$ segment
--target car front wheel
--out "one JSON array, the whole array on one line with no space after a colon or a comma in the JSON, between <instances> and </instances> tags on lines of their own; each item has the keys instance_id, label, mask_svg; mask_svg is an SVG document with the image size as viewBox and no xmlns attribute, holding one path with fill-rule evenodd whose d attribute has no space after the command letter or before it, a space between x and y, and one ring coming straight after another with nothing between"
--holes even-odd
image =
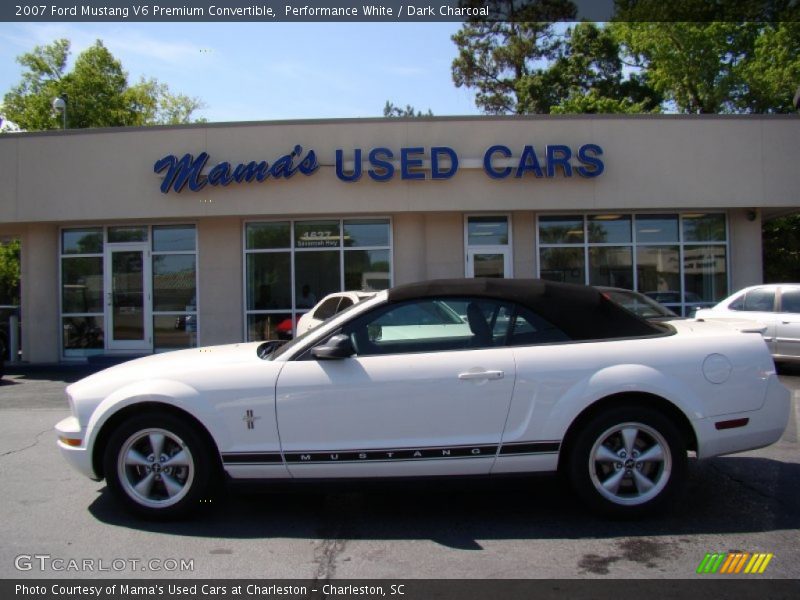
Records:
<instances>
[{"instance_id":1,"label":"car front wheel","mask_svg":"<svg viewBox=\"0 0 800 600\"><path fill-rule=\"evenodd\" d=\"M107 483L112 492L130 510L138 515L153 518L175 518L184 516L208 501L215 478L215 464L208 444L195 428L173 415L164 413L153 413L138 416L128 420L115 430L109 441L104 458L104 466Z\"/></svg>"},{"instance_id":2,"label":"car front wheel","mask_svg":"<svg viewBox=\"0 0 800 600\"><path fill-rule=\"evenodd\" d=\"M578 434L569 459L569 476L575 491L595 512L616 517L635 517L662 509L679 492L685 481L687 470L687 452L684 437L672 421L659 411L645 407L621 406L600 413L587 423Z\"/></svg>"}]
</instances>

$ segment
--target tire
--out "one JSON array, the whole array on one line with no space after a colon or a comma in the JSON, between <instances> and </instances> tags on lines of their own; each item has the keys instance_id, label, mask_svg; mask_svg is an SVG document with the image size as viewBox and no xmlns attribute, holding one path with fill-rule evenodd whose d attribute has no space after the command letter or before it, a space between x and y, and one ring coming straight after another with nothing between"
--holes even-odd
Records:
<instances>
[{"instance_id":1,"label":"tire","mask_svg":"<svg viewBox=\"0 0 800 600\"><path fill-rule=\"evenodd\" d=\"M175 519L187 516L204 504L209 504L218 479L218 465L210 445L195 427L174 415L166 413L148 413L127 419L111 434L103 459L104 472L109 489L128 510L139 516L154 519Z\"/></svg>"},{"instance_id":2,"label":"tire","mask_svg":"<svg viewBox=\"0 0 800 600\"><path fill-rule=\"evenodd\" d=\"M612 408L595 416L578 431L568 462L568 476L573 489L589 508L602 515L618 518L633 518L656 512L667 506L683 487L687 474L687 455L686 440L675 423L661 412L647 407L626 405Z\"/></svg>"}]
</instances>

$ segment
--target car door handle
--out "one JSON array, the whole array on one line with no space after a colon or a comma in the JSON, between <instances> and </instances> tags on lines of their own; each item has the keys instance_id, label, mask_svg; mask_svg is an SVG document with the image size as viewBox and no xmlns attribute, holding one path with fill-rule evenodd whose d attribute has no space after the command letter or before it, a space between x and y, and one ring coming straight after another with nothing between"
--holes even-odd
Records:
<instances>
[{"instance_id":1,"label":"car door handle","mask_svg":"<svg viewBox=\"0 0 800 600\"><path fill-rule=\"evenodd\" d=\"M461 380L479 380L483 379L490 380L496 380L504 378L504 372L499 370L487 370L485 371L471 371L459 373L458 378Z\"/></svg>"}]
</instances>

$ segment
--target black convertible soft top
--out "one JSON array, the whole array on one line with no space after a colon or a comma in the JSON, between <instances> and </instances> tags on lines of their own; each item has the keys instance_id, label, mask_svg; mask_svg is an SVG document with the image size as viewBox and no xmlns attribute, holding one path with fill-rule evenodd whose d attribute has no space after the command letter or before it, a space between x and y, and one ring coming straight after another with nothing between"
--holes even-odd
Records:
<instances>
[{"instance_id":1,"label":"black convertible soft top","mask_svg":"<svg viewBox=\"0 0 800 600\"><path fill-rule=\"evenodd\" d=\"M535 279L472 278L468 279L439 279L397 286L388 291L388 302L392 303L427 297L463 297L490 298L512 301L527 307L575 340L603 339L657 335L665 332L663 328L650 323L610 300L593 287Z\"/></svg>"}]
</instances>

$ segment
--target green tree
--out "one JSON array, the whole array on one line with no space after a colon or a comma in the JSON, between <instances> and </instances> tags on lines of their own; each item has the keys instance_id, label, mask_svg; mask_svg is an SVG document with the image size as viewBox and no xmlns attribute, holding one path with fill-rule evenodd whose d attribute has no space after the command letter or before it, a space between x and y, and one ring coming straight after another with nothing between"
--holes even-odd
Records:
<instances>
[{"instance_id":1,"label":"green tree","mask_svg":"<svg viewBox=\"0 0 800 600\"><path fill-rule=\"evenodd\" d=\"M52 101L57 96L67 97L67 126L72 128L105 127L184 123L192 120L192 114L203 106L198 99L171 93L168 86L150 78L129 86L128 77L121 64L108 50L100 40L77 56L72 70L68 73L66 69L70 51L70 42L64 38L49 45L35 47L33 51L19 56L17 61L25 68L21 82L4 96L5 117L28 131L59 128L62 122L52 112Z\"/></svg>"},{"instance_id":2,"label":"green tree","mask_svg":"<svg viewBox=\"0 0 800 600\"><path fill-rule=\"evenodd\" d=\"M517 87L521 91L522 103L530 113L639 113L657 111L662 100L660 95L644 83L641 75L637 73L624 73L619 43L608 30L591 23L580 23L566 30L564 39L555 58L548 67L537 69L532 73L522 78Z\"/></svg>"},{"instance_id":3,"label":"green tree","mask_svg":"<svg viewBox=\"0 0 800 600\"><path fill-rule=\"evenodd\" d=\"M20 301L20 249L21 245L19 240L13 240L5 243L0 243L0 304L12 304L17 305Z\"/></svg>"},{"instance_id":4,"label":"green tree","mask_svg":"<svg viewBox=\"0 0 800 600\"><path fill-rule=\"evenodd\" d=\"M764 281L768 283L795 282L800 281L800 215L792 215L765 221L762 228L763 248Z\"/></svg>"},{"instance_id":5,"label":"green tree","mask_svg":"<svg viewBox=\"0 0 800 600\"><path fill-rule=\"evenodd\" d=\"M533 3L520 3L513 0L489 0L490 13L505 15L507 20L495 21L469 20L451 37L458 48L458 54L452 64L452 76L456 87L477 88L476 105L487 114L527 113L536 111L530 106L531 93L529 77L546 61L556 56L562 42L553 25L554 21L574 18L576 13L575 5L568 0L545 0Z\"/></svg>"},{"instance_id":6,"label":"green tree","mask_svg":"<svg viewBox=\"0 0 800 600\"><path fill-rule=\"evenodd\" d=\"M793 111L792 97L800 81L800 27L797 22L747 23L723 22L623 22L610 24L611 33L620 41L629 60L643 70L647 82L681 113L776 113Z\"/></svg>"},{"instance_id":7,"label":"green tree","mask_svg":"<svg viewBox=\"0 0 800 600\"><path fill-rule=\"evenodd\" d=\"M412 106L407 104L405 108L399 107L387 100L383 110L383 117L432 117L433 113L430 109L425 113L416 109Z\"/></svg>"}]
</instances>

